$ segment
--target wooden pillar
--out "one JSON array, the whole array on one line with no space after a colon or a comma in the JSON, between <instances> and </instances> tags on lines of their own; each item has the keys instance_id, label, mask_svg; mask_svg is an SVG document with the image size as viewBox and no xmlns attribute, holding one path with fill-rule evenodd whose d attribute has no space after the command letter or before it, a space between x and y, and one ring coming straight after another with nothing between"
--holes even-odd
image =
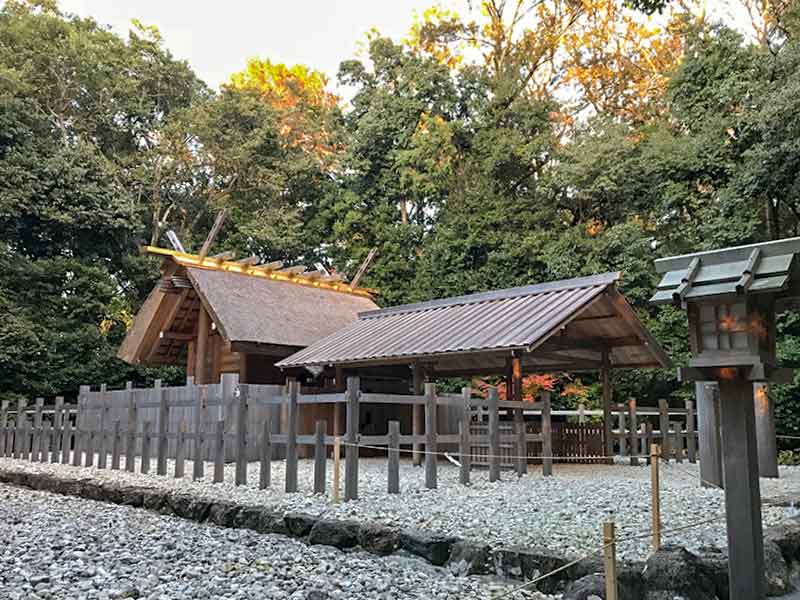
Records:
<instances>
[{"instance_id":1,"label":"wooden pillar","mask_svg":"<svg viewBox=\"0 0 800 600\"><path fill-rule=\"evenodd\" d=\"M412 406L412 435L419 436L423 435L425 425L424 408L422 404L414 403ZM423 368L419 363L415 363L412 367L413 373L413 395L418 396L422 396L424 379ZM422 443L413 443L413 465L418 466L422 465L423 454L422 453Z\"/></svg>"},{"instance_id":2,"label":"wooden pillar","mask_svg":"<svg viewBox=\"0 0 800 600\"><path fill-rule=\"evenodd\" d=\"M297 449L298 415L299 383L293 378L288 381L287 412L287 428L286 433L287 437L286 452L285 491L288 493L293 493L298 491L298 454Z\"/></svg>"},{"instance_id":3,"label":"wooden pillar","mask_svg":"<svg viewBox=\"0 0 800 600\"><path fill-rule=\"evenodd\" d=\"M342 403L338 402L334 403L333 412L333 427L332 432L334 436L341 436L343 431L342 423L343 413L341 409ZM344 393L346 390L346 382L344 374L344 368L340 365L336 365L335 370L335 391L338 393Z\"/></svg>"},{"instance_id":4,"label":"wooden pillar","mask_svg":"<svg viewBox=\"0 0 800 600\"><path fill-rule=\"evenodd\" d=\"M729 566L729 580L730 598L754 600L762 600L766 597L761 506L753 395L753 388L750 382L739 380L721 380L719 384L722 428L725 433L723 437L723 468L725 475L725 489Z\"/></svg>"},{"instance_id":5,"label":"wooden pillar","mask_svg":"<svg viewBox=\"0 0 800 600\"><path fill-rule=\"evenodd\" d=\"M358 469L359 449L357 445L359 440L360 414L359 398L360 394L360 377L348 377L347 382L347 403L346 412L347 426L346 435L347 445L345 451L345 501L358 499Z\"/></svg>"},{"instance_id":6,"label":"wooden pillar","mask_svg":"<svg viewBox=\"0 0 800 600\"><path fill-rule=\"evenodd\" d=\"M759 471L761 477L778 478L777 445L774 412L774 404L769 392L767 383L753 383L755 411L755 426L757 442Z\"/></svg>"},{"instance_id":7,"label":"wooden pillar","mask_svg":"<svg viewBox=\"0 0 800 600\"><path fill-rule=\"evenodd\" d=\"M525 431L524 412L522 408L515 408L513 414L515 430L518 436L516 452L517 457L516 461L516 470L518 477L527 473L527 444L525 438ZM512 390L513 396L508 396L508 398L518 402L522 402L522 369L520 357L514 355L511 360L512 372Z\"/></svg>"},{"instance_id":8,"label":"wooden pillar","mask_svg":"<svg viewBox=\"0 0 800 600\"><path fill-rule=\"evenodd\" d=\"M543 476L551 476L553 472L553 454L552 435L551 412L551 393L545 389L542 393L542 424L541 428L542 442L542 453L543 457L542 462Z\"/></svg>"},{"instance_id":9,"label":"wooden pillar","mask_svg":"<svg viewBox=\"0 0 800 600\"><path fill-rule=\"evenodd\" d=\"M723 487L722 450L719 404L719 389L714 382L696 382L695 387L697 406L700 470L701 485L705 487Z\"/></svg>"},{"instance_id":10,"label":"wooden pillar","mask_svg":"<svg viewBox=\"0 0 800 600\"><path fill-rule=\"evenodd\" d=\"M610 358L608 350L604 350L602 354L602 365L600 373L602 386L602 397L603 421L605 445L604 450L604 455L608 457L613 457L612 418L612 398L613 392L611 387L610 374Z\"/></svg>"},{"instance_id":11,"label":"wooden pillar","mask_svg":"<svg viewBox=\"0 0 800 600\"><path fill-rule=\"evenodd\" d=\"M500 479L500 440L499 425L498 402L498 397L497 388L491 387L489 391L487 406L489 413L489 477L491 483Z\"/></svg>"},{"instance_id":12,"label":"wooden pillar","mask_svg":"<svg viewBox=\"0 0 800 600\"><path fill-rule=\"evenodd\" d=\"M425 383L425 435L426 441L425 448L426 452L425 457L425 484L427 489L437 489L437 483L438 446L437 439L437 403L436 388L434 383Z\"/></svg>"},{"instance_id":13,"label":"wooden pillar","mask_svg":"<svg viewBox=\"0 0 800 600\"><path fill-rule=\"evenodd\" d=\"M197 384L204 384L208 382L207 377L207 368L206 370L209 346L208 341L209 337L210 321L208 313L202 303L200 303L198 317L198 334L196 348L196 357L194 377Z\"/></svg>"},{"instance_id":14,"label":"wooden pillar","mask_svg":"<svg viewBox=\"0 0 800 600\"><path fill-rule=\"evenodd\" d=\"M638 453L639 455L638 432L637 401L633 398L628 399L628 412L630 431L629 441L630 459L631 466L638 466L639 462Z\"/></svg>"}]
</instances>

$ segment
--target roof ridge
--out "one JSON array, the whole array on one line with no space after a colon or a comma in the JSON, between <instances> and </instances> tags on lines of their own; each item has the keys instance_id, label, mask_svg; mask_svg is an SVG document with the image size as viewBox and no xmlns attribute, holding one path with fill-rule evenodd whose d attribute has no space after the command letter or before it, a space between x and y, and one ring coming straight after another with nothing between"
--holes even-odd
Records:
<instances>
[{"instance_id":1,"label":"roof ridge","mask_svg":"<svg viewBox=\"0 0 800 600\"><path fill-rule=\"evenodd\" d=\"M476 293L401 305L359 313L359 319L377 318L401 313L420 312L433 309L459 305L474 304L556 291L561 291L570 289L603 285L607 286L621 279L621 272L617 271L587 276L490 291Z\"/></svg>"}]
</instances>

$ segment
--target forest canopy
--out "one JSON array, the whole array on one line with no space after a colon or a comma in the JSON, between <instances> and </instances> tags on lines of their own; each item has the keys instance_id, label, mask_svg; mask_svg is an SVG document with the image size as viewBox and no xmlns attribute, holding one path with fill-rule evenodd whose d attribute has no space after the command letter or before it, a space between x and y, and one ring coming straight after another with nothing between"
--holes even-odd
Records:
<instances>
[{"instance_id":1,"label":"forest canopy","mask_svg":"<svg viewBox=\"0 0 800 600\"><path fill-rule=\"evenodd\" d=\"M171 57L157 28L136 22L125 40L94 21L61 12L55 2L13 0L0 9L0 312L0 396L71 395L80 384L183 377L179 370L153 370L123 364L114 355L130 321L158 276L158 264L139 255L140 244L166 244L165 231L174 230L187 248L198 249L220 208L229 212L217 249L322 267L351 275L374 246L378 253L363 282L380 290L379 303L388 305L613 270L623 270L622 292L679 365L687 357L685 317L670 307L654 308L647 303L657 281L652 260L666 255L800 235L800 16L786 3L736 0L751 21L733 30L689 0L512 0L456 1L423 12L403 41L371 32L363 55L342 62L336 80L353 92L347 101L335 96L333 83L312 65L284 65L263 57L242 57L242 69L218 90L209 89L187 63ZM642 402L692 393L666 371L615 373L620 397L636 396ZM800 382L776 389L782 432L800 434ZM779 356L788 365L800 359L800 321L790 314L780 319ZM593 397L590 377L582 395Z\"/></svg>"}]
</instances>

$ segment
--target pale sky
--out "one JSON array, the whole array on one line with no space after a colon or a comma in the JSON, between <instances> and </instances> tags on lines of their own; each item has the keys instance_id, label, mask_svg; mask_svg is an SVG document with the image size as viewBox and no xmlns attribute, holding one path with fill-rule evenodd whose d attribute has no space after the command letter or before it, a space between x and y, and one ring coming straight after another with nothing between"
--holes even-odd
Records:
<instances>
[{"instance_id":1,"label":"pale sky","mask_svg":"<svg viewBox=\"0 0 800 600\"><path fill-rule=\"evenodd\" d=\"M228 0L223 2L199 0L59 0L61 11L92 17L101 24L110 25L115 32L126 38L133 18L159 28L166 46L177 58L186 59L197 74L208 84L215 87L227 80L232 73L243 69L248 58L259 57L288 64L302 63L326 73L335 88L335 76L341 61L355 56L358 46L370 29L375 27L383 34L396 39L403 37L413 23L413 11L421 12L433 4L435 0Z\"/></svg>"}]
</instances>

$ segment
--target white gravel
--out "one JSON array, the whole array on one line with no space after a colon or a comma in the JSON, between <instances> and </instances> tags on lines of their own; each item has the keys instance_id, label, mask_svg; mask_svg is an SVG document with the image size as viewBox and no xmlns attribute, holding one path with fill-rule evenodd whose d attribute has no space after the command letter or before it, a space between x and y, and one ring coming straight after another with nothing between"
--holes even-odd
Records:
<instances>
[{"instance_id":1,"label":"white gravel","mask_svg":"<svg viewBox=\"0 0 800 600\"><path fill-rule=\"evenodd\" d=\"M508 589L509 584L484 578L453 576L420 560L398 556L380 558L361 552L344 552L325 546L309 546L282 536L264 535L241 529L226 529L131 508L0 485L0 597L10 600L145 598L149 600L217 599L370 600L438 599L445 600L489 599L492 595ZM514 596L544 600L547 596L531 593Z\"/></svg>"},{"instance_id":2,"label":"white gravel","mask_svg":"<svg viewBox=\"0 0 800 600\"><path fill-rule=\"evenodd\" d=\"M191 461L186 463L187 476L180 480L155 475L155 460L148 475L135 473L0 459L0 468L53 473L63 476L116 481L191 492L212 499L236 499L243 502L273 506L278 511L298 510L314 514L327 513L325 517L376 521L395 526L421 528L501 546L520 545L549 548L570 557L579 556L601 545L602 521L613 514L620 538L641 536L618 544L619 557L643 560L649 552L650 510L650 470L648 466L608 465L555 465L554 477L543 478L539 467L530 465L530 474L520 479L512 473L503 473L502 482L489 483L486 471L473 471L471 487L458 485L458 469L448 463L440 463L438 490L424 488L424 470L401 461L401 495L386 494L386 460L361 458L359 469L359 501L334 505L326 495L312 495L313 461L299 461L299 493L284 494L284 462L274 461L272 467L272 490L258 490L258 463L249 464L248 486L234 486L234 465L226 465L224 484L211 484L213 465L207 463L205 481L191 481ZM699 487L698 465L670 463L662 466L661 488L662 536L664 543L677 543L695 551L705 546L726 547L723 490ZM762 495L767 501L763 510L764 527L774 526L794 510L768 504L770 498L800 498L800 467L782 467L780 480L761 479ZM714 518L715 522L670 533L671 529ZM328 469L329 487L332 468L329 460ZM168 473L174 468L170 460Z\"/></svg>"}]
</instances>

